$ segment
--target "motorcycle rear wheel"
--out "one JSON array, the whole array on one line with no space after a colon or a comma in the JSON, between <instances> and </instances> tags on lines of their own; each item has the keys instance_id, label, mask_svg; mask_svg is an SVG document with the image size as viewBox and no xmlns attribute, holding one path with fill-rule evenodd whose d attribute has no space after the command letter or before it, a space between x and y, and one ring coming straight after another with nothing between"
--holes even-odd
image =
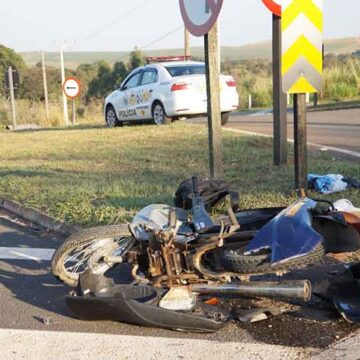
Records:
<instances>
[{"instance_id":1,"label":"motorcycle rear wheel","mask_svg":"<svg viewBox=\"0 0 360 360\"><path fill-rule=\"evenodd\" d=\"M52 258L51 265L52 272L57 278L68 285L73 287L77 285L79 279L79 275L89 268L96 274L103 274L112 267L103 261L103 257L111 255L122 256L132 247L134 240L129 230L127 225L114 225L112 226L105 226L88 229L81 231L70 236L55 252Z\"/></svg>"},{"instance_id":2,"label":"motorcycle rear wheel","mask_svg":"<svg viewBox=\"0 0 360 360\"><path fill-rule=\"evenodd\" d=\"M223 250L221 257L221 261L223 266L227 271L243 275L258 275L263 274L284 273L304 268L311 265L322 263L325 257L325 249L323 244L319 244L309 253L292 259L283 263L279 263L271 266L271 255L267 253L255 255L244 255L245 250L245 246L235 250Z\"/></svg>"}]
</instances>

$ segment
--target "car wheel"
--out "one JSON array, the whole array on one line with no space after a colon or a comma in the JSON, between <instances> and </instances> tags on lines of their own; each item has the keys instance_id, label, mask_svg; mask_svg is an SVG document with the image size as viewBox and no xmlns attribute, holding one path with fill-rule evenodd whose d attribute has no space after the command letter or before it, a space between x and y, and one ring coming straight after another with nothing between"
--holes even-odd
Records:
<instances>
[{"instance_id":1,"label":"car wheel","mask_svg":"<svg viewBox=\"0 0 360 360\"><path fill-rule=\"evenodd\" d=\"M221 125L223 126L227 124L228 122L230 113L228 112L224 112L226 113L221 113Z\"/></svg>"},{"instance_id":2,"label":"car wheel","mask_svg":"<svg viewBox=\"0 0 360 360\"><path fill-rule=\"evenodd\" d=\"M118 119L114 107L110 105L110 106L107 107L106 114L106 123L109 128L113 128L119 126L121 126L121 122Z\"/></svg>"},{"instance_id":3,"label":"car wheel","mask_svg":"<svg viewBox=\"0 0 360 360\"><path fill-rule=\"evenodd\" d=\"M168 117L167 116L164 109L163 105L160 103L158 102L154 104L152 114L153 120L156 125L166 125L171 123L172 121L172 119Z\"/></svg>"}]
</instances>

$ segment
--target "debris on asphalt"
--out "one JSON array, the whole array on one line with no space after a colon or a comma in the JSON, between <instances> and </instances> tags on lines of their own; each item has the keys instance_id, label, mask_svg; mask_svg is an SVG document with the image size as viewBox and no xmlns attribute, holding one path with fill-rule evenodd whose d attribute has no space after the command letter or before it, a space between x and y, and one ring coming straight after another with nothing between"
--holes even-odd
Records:
<instances>
[{"instance_id":1,"label":"debris on asphalt","mask_svg":"<svg viewBox=\"0 0 360 360\"><path fill-rule=\"evenodd\" d=\"M51 318L53 317L45 317L33 316L33 318L45 325L47 326L56 325L54 324L58 324L60 323L55 321Z\"/></svg>"},{"instance_id":2,"label":"debris on asphalt","mask_svg":"<svg viewBox=\"0 0 360 360\"><path fill-rule=\"evenodd\" d=\"M258 309L253 309L245 311L239 314L238 318L241 322L248 323L252 323L261 321L269 319L269 317L274 316L281 315L284 311L280 309L270 308L260 308Z\"/></svg>"}]
</instances>

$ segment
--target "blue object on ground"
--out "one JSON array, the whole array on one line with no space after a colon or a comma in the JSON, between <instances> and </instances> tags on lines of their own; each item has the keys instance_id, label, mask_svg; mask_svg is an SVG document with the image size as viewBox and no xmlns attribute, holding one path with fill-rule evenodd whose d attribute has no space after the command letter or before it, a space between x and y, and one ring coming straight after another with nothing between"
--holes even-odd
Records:
<instances>
[{"instance_id":1,"label":"blue object on ground","mask_svg":"<svg viewBox=\"0 0 360 360\"><path fill-rule=\"evenodd\" d=\"M325 176L314 174L308 174L308 181L310 185L310 188L314 188L317 191L323 194L329 194L342 191L348 188L349 184L344 181L344 176L339 174L335 175L336 174L323 175Z\"/></svg>"}]
</instances>

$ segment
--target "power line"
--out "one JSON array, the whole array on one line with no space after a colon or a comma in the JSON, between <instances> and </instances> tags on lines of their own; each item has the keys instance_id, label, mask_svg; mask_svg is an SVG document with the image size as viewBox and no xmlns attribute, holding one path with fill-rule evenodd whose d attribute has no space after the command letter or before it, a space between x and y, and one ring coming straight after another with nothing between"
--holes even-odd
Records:
<instances>
[{"instance_id":1,"label":"power line","mask_svg":"<svg viewBox=\"0 0 360 360\"><path fill-rule=\"evenodd\" d=\"M139 48L137 49L139 50L143 50L155 44L164 39L183 28L184 25L180 25L167 33L156 39L150 42ZM131 52L132 51L126 53L126 54L119 57L113 60L115 62L125 58L128 57Z\"/></svg>"},{"instance_id":2,"label":"power line","mask_svg":"<svg viewBox=\"0 0 360 360\"><path fill-rule=\"evenodd\" d=\"M109 28L113 26L122 20L136 12L147 2L150 0L144 0L137 6L119 16L118 18L103 26L97 30L87 36L84 37L77 41L74 41L76 42L67 48L72 48L80 43L85 42L97 36L104 31Z\"/></svg>"}]
</instances>

